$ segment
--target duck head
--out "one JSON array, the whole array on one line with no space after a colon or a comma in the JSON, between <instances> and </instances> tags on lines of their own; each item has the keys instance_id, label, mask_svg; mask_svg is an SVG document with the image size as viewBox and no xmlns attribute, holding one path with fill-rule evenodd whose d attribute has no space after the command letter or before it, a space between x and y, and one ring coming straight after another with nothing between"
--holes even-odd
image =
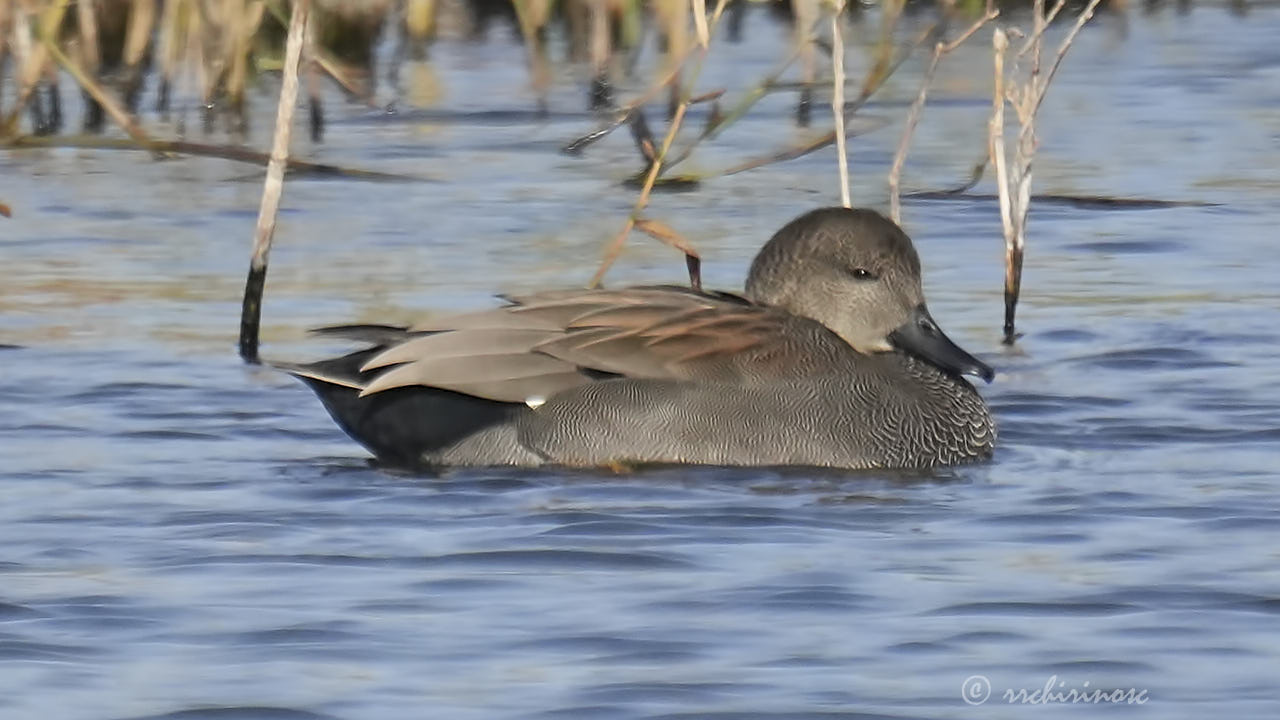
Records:
<instances>
[{"instance_id":1,"label":"duck head","mask_svg":"<svg viewBox=\"0 0 1280 720\"><path fill-rule=\"evenodd\" d=\"M874 211L863 209L825 208L806 213L780 229L759 252L750 269L745 290L751 301L772 305L823 323L863 355L897 350L916 356L952 374L972 374L990 382L994 370L953 343L931 317L923 296L920 260L908 236L895 224Z\"/></svg>"}]
</instances>

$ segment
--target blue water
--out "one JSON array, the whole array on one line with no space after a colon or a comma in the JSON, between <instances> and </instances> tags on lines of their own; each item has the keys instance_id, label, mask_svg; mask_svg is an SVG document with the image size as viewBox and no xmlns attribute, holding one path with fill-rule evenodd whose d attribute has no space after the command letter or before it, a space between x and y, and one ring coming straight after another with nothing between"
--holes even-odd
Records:
<instances>
[{"instance_id":1,"label":"blue water","mask_svg":"<svg viewBox=\"0 0 1280 720\"><path fill-rule=\"evenodd\" d=\"M932 312L953 338L998 368L997 382L982 388L1000 422L1001 444L991 464L920 474L681 468L636 473L468 470L421 478L373 468L300 383L238 362L233 344L260 183L247 167L208 158L155 162L141 154L78 150L0 151L0 197L15 213L0 223L0 344L0 418L0 717L20 719L570 718L1273 717L1280 715L1280 496L1275 487L1280 448L1280 297L1274 279L1280 90L1279 12L1262 6L1242 18L1220 8L1105 15L1079 39L1044 106L1036 191L1197 201L1214 205L1125 212L1033 203L1018 346L1000 346L1002 245L995 206L986 200L908 202L903 217L922 254ZM419 183L289 180L263 313L267 358L320 357L339 348L304 337L304 328L341 321L409 321L428 312L485 306L493 293L582 284L636 197L616 183L639 168L630 141L619 133L574 159L555 150L595 124L582 110L584 68L556 63L548 120L475 113L533 107L521 48L495 29L482 42L444 35L425 64L403 69L406 96L427 76L438 94L430 113L382 117L336 101L325 145L294 144L303 157L434 178ZM836 200L833 154L829 151L654 198L650 212L700 247L708 285L736 288L755 248L790 216ZM906 171L905 186L933 190L959 183L982 151L990 67L986 34L944 61ZM913 60L864 114L889 124L851 143L857 201L883 208L883 178L923 64ZM774 94L688 163L712 171L809 136L791 124L794 94ZM702 84L741 93L785 55L786 29L755 9L739 45L717 46ZM684 264L675 252L636 236L609 281L680 281ZM1059 692L1120 691L1145 702L1094 705L1008 702L1048 685ZM255 97L256 143L264 143L274 87ZM850 72L865 69L870 53L853 49Z\"/></svg>"}]
</instances>

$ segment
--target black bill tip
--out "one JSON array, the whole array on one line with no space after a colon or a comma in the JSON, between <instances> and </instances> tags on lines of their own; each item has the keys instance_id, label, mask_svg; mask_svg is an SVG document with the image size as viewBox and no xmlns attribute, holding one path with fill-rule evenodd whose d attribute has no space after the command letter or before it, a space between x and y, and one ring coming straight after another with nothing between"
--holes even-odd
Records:
<instances>
[{"instance_id":1,"label":"black bill tip","mask_svg":"<svg viewBox=\"0 0 1280 720\"><path fill-rule=\"evenodd\" d=\"M948 372L961 375L973 375L989 383L994 379L995 371L989 366L959 347L944 334L922 304L913 310L908 321L889 334L889 340L898 349L916 356Z\"/></svg>"}]
</instances>

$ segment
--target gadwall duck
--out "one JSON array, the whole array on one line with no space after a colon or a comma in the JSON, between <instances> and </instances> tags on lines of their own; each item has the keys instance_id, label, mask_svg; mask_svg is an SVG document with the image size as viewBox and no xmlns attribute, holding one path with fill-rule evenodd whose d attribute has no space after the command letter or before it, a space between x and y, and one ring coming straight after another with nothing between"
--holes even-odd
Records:
<instances>
[{"instance_id":1,"label":"gadwall duck","mask_svg":"<svg viewBox=\"0 0 1280 720\"><path fill-rule=\"evenodd\" d=\"M922 469L989 458L996 438L994 423L980 395L960 375L969 373L990 381L994 371L947 339L929 314L923 296L919 258L908 236L895 224L871 210L830 208L811 211L781 228L755 257L742 295L665 286L558 291L507 298L502 308L442 318L406 328L368 325L325 328L316 332L369 343L373 346L338 358L284 367L316 392L338 425L387 464L415 466L470 465L545 465L596 466L656 463Z\"/></svg>"}]
</instances>

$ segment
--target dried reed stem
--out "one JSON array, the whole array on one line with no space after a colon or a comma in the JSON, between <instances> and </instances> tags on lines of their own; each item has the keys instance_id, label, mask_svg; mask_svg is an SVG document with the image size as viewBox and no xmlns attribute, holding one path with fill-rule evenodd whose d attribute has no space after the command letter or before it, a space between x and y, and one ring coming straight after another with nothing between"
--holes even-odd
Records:
<instances>
[{"instance_id":1,"label":"dried reed stem","mask_svg":"<svg viewBox=\"0 0 1280 720\"><path fill-rule=\"evenodd\" d=\"M591 2L589 7L590 29L589 53L593 76L590 95L590 105L592 110L606 109L612 106L612 101L608 67L610 48L610 34L609 9L604 1Z\"/></svg>"},{"instance_id":2,"label":"dried reed stem","mask_svg":"<svg viewBox=\"0 0 1280 720\"><path fill-rule=\"evenodd\" d=\"M319 47L315 37L316 32L315 27L316 23L309 23L304 40L304 52L307 58L304 71L309 110L309 120L310 138L313 143L322 142L324 130L324 114L322 92L320 81L320 69L322 64L319 58Z\"/></svg>"},{"instance_id":3,"label":"dried reed stem","mask_svg":"<svg viewBox=\"0 0 1280 720\"><path fill-rule=\"evenodd\" d=\"M2 98L3 92L4 69L3 62L8 58L9 52L8 43L11 30L11 15L14 8L12 2L0 2L0 98Z\"/></svg>"},{"instance_id":4,"label":"dried reed stem","mask_svg":"<svg viewBox=\"0 0 1280 720\"><path fill-rule=\"evenodd\" d=\"M990 152L997 176L998 193L1003 229L1006 240L1013 238L1012 212L1008 192L1008 178L1004 142L1004 60L1008 45L1008 37L1003 29L997 27L993 34L994 82L992 114L989 121L988 132Z\"/></svg>"},{"instance_id":5,"label":"dried reed stem","mask_svg":"<svg viewBox=\"0 0 1280 720\"><path fill-rule=\"evenodd\" d=\"M873 88L879 86L895 70L893 37L906 3L906 0L885 0L882 5L880 36L877 42L875 60L865 77L861 95L869 95ZM934 28L941 28L939 24ZM929 34L933 34L932 28Z\"/></svg>"},{"instance_id":6,"label":"dried reed stem","mask_svg":"<svg viewBox=\"0 0 1280 720\"><path fill-rule=\"evenodd\" d=\"M878 64L870 71L858 96L845 104L845 115L855 112L865 104L869 99L920 45L932 38L936 38L939 25L935 23L922 30L891 63L881 69ZM765 156L754 157L722 171L720 175L732 175L775 163L799 158L826 147L836 142L836 134L833 130L824 136L803 145L784 149Z\"/></svg>"},{"instance_id":7,"label":"dried reed stem","mask_svg":"<svg viewBox=\"0 0 1280 720\"><path fill-rule=\"evenodd\" d=\"M291 13L286 44L286 55L272 147L255 233L250 267L243 300L239 343L240 356L247 363L259 363L258 353L261 305L269 254L282 192L284 175L288 160L292 121L298 93L298 74L307 21L311 4L310 0L295 0Z\"/></svg>"},{"instance_id":8,"label":"dried reed stem","mask_svg":"<svg viewBox=\"0 0 1280 720\"><path fill-rule=\"evenodd\" d=\"M1006 246L1005 263L1006 270L1004 287L1006 310L1004 331L1007 339L1013 333L1013 307L1016 303L1016 290L1021 281L1013 272L1017 236L1014 225L1012 204L1009 192L1009 183L1004 142L1004 115L1005 81L1004 60L1008 45L1008 37L1004 30L997 27L993 34L994 82L992 114L989 123L989 143L992 160L996 170L999 204L1004 238Z\"/></svg>"},{"instance_id":9,"label":"dried reed stem","mask_svg":"<svg viewBox=\"0 0 1280 720\"><path fill-rule=\"evenodd\" d=\"M76 20L78 25L81 46L80 55L83 67L91 74L96 74L98 67L100 55L95 7L95 0L78 0L76 4Z\"/></svg>"},{"instance_id":10,"label":"dried reed stem","mask_svg":"<svg viewBox=\"0 0 1280 720\"><path fill-rule=\"evenodd\" d=\"M243 131L247 121L246 111L244 105L244 93L247 82L249 55L252 48L252 39L257 32L265 11L265 4L260 0L255 0L247 4L242 0L237 0L238 7L229 9L226 28L227 34L224 48L226 75L226 94L238 131Z\"/></svg>"},{"instance_id":11,"label":"dried reed stem","mask_svg":"<svg viewBox=\"0 0 1280 720\"><path fill-rule=\"evenodd\" d=\"M705 43L690 42L689 35L690 18L692 14L696 25L698 12L702 12L702 22L705 26L705 2L697 2L693 0L654 0L650 3L658 33L663 37L665 46L662 62L664 66L674 65L689 47L696 46L705 53ZM679 76L668 86L667 119L672 118L685 90Z\"/></svg>"},{"instance_id":12,"label":"dried reed stem","mask_svg":"<svg viewBox=\"0 0 1280 720\"><path fill-rule=\"evenodd\" d=\"M684 66L694 55L694 51L699 49L692 46L685 49L683 53L672 62L672 66L660 79L649 86L642 95L620 108L608 125L581 136L563 146L560 151L572 155L579 154L590 145L602 139L619 127L631 120L636 111L653 99L662 89L677 81Z\"/></svg>"},{"instance_id":13,"label":"dried reed stem","mask_svg":"<svg viewBox=\"0 0 1280 720\"><path fill-rule=\"evenodd\" d=\"M927 97L928 89L931 84L942 54L943 43L937 42L924 74L918 94L909 110L904 126L904 130L895 154L894 160L888 178L890 209L890 216L894 223L901 224L901 212L900 179L910 142Z\"/></svg>"},{"instance_id":14,"label":"dried reed stem","mask_svg":"<svg viewBox=\"0 0 1280 720\"><path fill-rule=\"evenodd\" d=\"M904 130L897 149L888 179L891 218L896 224L901 224L901 209L900 178L912 137L927 99L927 94L942 56L953 51L965 42L982 27L999 16L999 10L994 7L993 0L989 0L985 13L958 37L949 43L940 40L936 42L929 63L926 68L918 94L911 107L904 125Z\"/></svg>"},{"instance_id":15,"label":"dried reed stem","mask_svg":"<svg viewBox=\"0 0 1280 720\"><path fill-rule=\"evenodd\" d=\"M1093 17L1100 0L1091 0L1077 18L1077 21L1059 46L1053 63L1041 86L1036 102L1035 109L1038 110L1050 83L1056 74L1067 52L1073 43L1076 37L1085 24ZM1051 22L1052 14L1049 19Z\"/></svg>"},{"instance_id":16,"label":"dried reed stem","mask_svg":"<svg viewBox=\"0 0 1280 720\"><path fill-rule=\"evenodd\" d=\"M186 55L185 70L181 75L181 98L200 98L206 109L212 97L212 75L209 70L202 34L203 17L195 6L195 0L188 2L188 19L186 27ZM180 128L185 125L185 105L179 121Z\"/></svg>"},{"instance_id":17,"label":"dried reed stem","mask_svg":"<svg viewBox=\"0 0 1280 720\"><path fill-rule=\"evenodd\" d=\"M794 22L793 42L795 50L801 60L800 92L796 109L796 123L802 127L808 127L811 122L812 98L814 80L817 72L816 65L817 39L813 30L821 24L820 4L818 0L795 0L791 3Z\"/></svg>"},{"instance_id":18,"label":"dried reed stem","mask_svg":"<svg viewBox=\"0 0 1280 720\"><path fill-rule=\"evenodd\" d=\"M354 76L351 68L336 57L315 40L316 27L322 22L309 23L309 28L304 46L304 55L308 58L306 74L307 90L314 106L318 101L319 90L317 68L329 76L349 94L359 98L371 107L375 106L372 83L359 80ZM281 4L272 4L265 9L282 24L287 27L289 20L285 7ZM254 29L245 39L250 43L261 22L260 18ZM246 61L252 48L247 45L244 47Z\"/></svg>"},{"instance_id":19,"label":"dried reed stem","mask_svg":"<svg viewBox=\"0 0 1280 720\"><path fill-rule=\"evenodd\" d=\"M1034 0L1033 7L1034 22L1031 43L1032 66L1025 85L1016 82L1007 95L1015 110L1019 126L1013 164L1008 173L1009 186L1000 188L1010 195L1011 229L1006 228L1006 247L1004 292L1005 314L1003 326L1003 343L1010 346L1016 340L1015 317L1019 297L1024 254L1026 221L1029 210L1030 188L1036 139L1034 126L1036 97L1040 88L1039 82L1043 34L1048 25L1044 10L1044 0ZM1019 58L1015 55L1015 69ZM1003 146L1003 134L1000 139Z\"/></svg>"},{"instance_id":20,"label":"dried reed stem","mask_svg":"<svg viewBox=\"0 0 1280 720\"><path fill-rule=\"evenodd\" d=\"M537 96L540 110L546 109L548 91L552 77L543 42L539 32L549 21L551 10L551 0L514 0L513 4L524 43L532 86ZM422 11L411 6L405 11L406 23L420 23L410 13L415 11L422 14ZM411 28L410 35L416 37L425 37L426 33ZM427 14L427 30L434 15Z\"/></svg>"},{"instance_id":21,"label":"dried reed stem","mask_svg":"<svg viewBox=\"0 0 1280 720\"><path fill-rule=\"evenodd\" d=\"M132 112L137 106L137 102L144 80L147 50L151 47L157 15L157 2L153 0L134 0L129 15L123 52L123 59L126 69L126 75L123 93L125 105Z\"/></svg>"},{"instance_id":22,"label":"dried reed stem","mask_svg":"<svg viewBox=\"0 0 1280 720\"><path fill-rule=\"evenodd\" d=\"M167 0L162 9L157 40L157 51L160 67L160 88L157 101L157 111L167 120L181 48L180 31L180 12L185 0Z\"/></svg>"},{"instance_id":23,"label":"dried reed stem","mask_svg":"<svg viewBox=\"0 0 1280 720\"><path fill-rule=\"evenodd\" d=\"M150 43L156 14L156 2L152 0L134 0L127 27L123 58L125 64L132 68L140 64Z\"/></svg>"},{"instance_id":24,"label":"dried reed stem","mask_svg":"<svg viewBox=\"0 0 1280 720\"><path fill-rule=\"evenodd\" d=\"M594 288L599 286L604 276L620 254L628 235L633 227L640 212L646 207L654 185L661 168L663 159L668 151L682 122L688 107L687 102L681 102L677 107L659 151L651 162L638 198L622 229L610 244L600 265L587 287Z\"/></svg>"},{"instance_id":25,"label":"dried reed stem","mask_svg":"<svg viewBox=\"0 0 1280 720\"><path fill-rule=\"evenodd\" d=\"M851 207L845 125L844 102L844 86L845 82L843 33L839 22L844 6L843 0L837 0L831 18L833 82L832 107L834 119L837 150L837 157L842 205L847 208Z\"/></svg>"},{"instance_id":26,"label":"dried reed stem","mask_svg":"<svg viewBox=\"0 0 1280 720\"><path fill-rule=\"evenodd\" d=\"M418 41L426 40L434 30L436 17L436 0L406 0L403 13L405 29L411 37ZM517 0L515 4L518 14L524 6L530 4L530 0Z\"/></svg>"},{"instance_id":27,"label":"dried reed stem","mask_svg":"<svg viewBox=\"0 0 1280 720\"><path fill-rule=\"evenodd\" d=\"M721 132L744 116L750 108L766 95L771 88L776 84L778 79L802 54L803 46L796 43L788 56L767 76L744 94L742 98L731 108L711 121L699 136L683 147L679 153L665 164L665 171L669 171L690 157L699 144L715 138Z\"/></svg>"},{"instance_id":28,"label":"dried reed stem","mask_svg":"<svg viewBox=\"0 0 1280 720\"><path fill-rule=\"evenodd\" d=\"M695 248L679 233L668 225L660 221L644 218L639 218L633 223L636 229L684 253L690 279L691 287L696 291L701 292L702 288L701 277L701 257Z\"/></svg>"},{"instance_id":29,"label":"dried reed stem","mask_svg":"<svg viewBox=\"0 0 1280 720\"><path fill-rule=\"evenodd\" d=\"M14 53L20 60L18 92L13 106L0 127L0 137L10 137L16 133L19 119L40 79L47 71L49 42L32 45L29 41L31 34L28 8L14 7ZM56 0L46 8L35 18L37 33L40 37L53 36L62 24L69 0Z\"/></svg>"},{"instance_id":30,"label":"dried reed stem","mask_svg":"<svg viewBox=\"0 0 1280 720\"><path fill-rule=\"evenodd\" d=\"M692 10L696 33L700 47L704 49L708 48L710 40L708 27L706 17L706 5L705 0L692 0Z\"/></svg>"},{"instance_id":31,"label":"dried reed stem","mask_svg":"<svg viewBox=\"0 0 1280 720\"><path fill-rule=\"evenodd\" d=\"M620 254L630 232L642 212L647 205L654 185L663 166L663 162L679 130L689 106L690 91L695 87L707 55L707 48L699 48L697 61L692 73L692 77L672 118L658 154L651 163L639 196L622 228L609 245L599 267L587 286L593 288L599 286L604 276ZM727 4L727 0L717 0L709 26L709 33L713 32Z\"/></svg>"},{"instance_id":32,"label":"dried reed stem","mask_svg":"<svg viewBox=\"0 0 1280 720\"><path fill-rule=\"evenodd\" d=\"M78 27L80 44L78 50L79 62L88 75L97 78L99 74L100 59L99 36L95 6L95 0L79 0L76 4L76 19ZM83 126L86 131L101 131L103 117L101 106L91 100L86 105L86 111Z\"/></svg>"},{"instance_id":33,"label":"dried reed stem","mask_svg":"<svg viewBox=\"0 0 1280 720\"><path fill-rule=\"evenodd\" d=\"M1039 46L1044 32L1050 25L1066 4L1066 0L1058 0L1047 16L1045 17L1043 22L1035 22L1032 33L1023 43L1016 53L1016 57L1020 58L1026 55L1032 50Z\"/></svg>"},{"instance_id":34,"label":"dried reed stem","mask_svg":"<svg viewBox=\"0 0 1280 720\"><path fill-rule=\"evenodd\" d=\"M137 121L116 99L58 47L56 39L50 27L46 26L42 28L41 38L42 44L48 53L67 73L71 75L86 93L103 108L110 117L139 145L150 150L158 158L168 157L165 153L155 149L153 141Z\"/></svg>"},{"instance_id":35,"label":"dried reed stem","mask_svg":"<svg viewBox=\"0 0 1280 720\"><path fill-rule=\"evenodd\" d=\"M1003 61L1008 37L1000 30L994 38L996 73L993 113L989 128L990 153L996 167L1002 224L1006 244L1004 297L1005 313L1003 328L1005 345L1016 341L1015 316L1020 290L1033 171L1033 161L1037 146L1035 126L1036 116L1050 85L1070 47L1081 29L1092 17L1101 0L1092 0L1077 17L1075 23L1059 46L1048 72L1041 77L1041 63L1044 32L1066 3L1061 0L1046 14L1044 0L1035 0L1033 11L1034 24L1031 34L1015 56L1015 75L1018 61L1025 54L1030 54L1032 65L1025 82L1015 80L1012 86L1005 90ZM1019 127L1013 164L1007 165L1005 155L1003 115L1006 101L1015 109Z\"/></svg>"}]
</instances>

